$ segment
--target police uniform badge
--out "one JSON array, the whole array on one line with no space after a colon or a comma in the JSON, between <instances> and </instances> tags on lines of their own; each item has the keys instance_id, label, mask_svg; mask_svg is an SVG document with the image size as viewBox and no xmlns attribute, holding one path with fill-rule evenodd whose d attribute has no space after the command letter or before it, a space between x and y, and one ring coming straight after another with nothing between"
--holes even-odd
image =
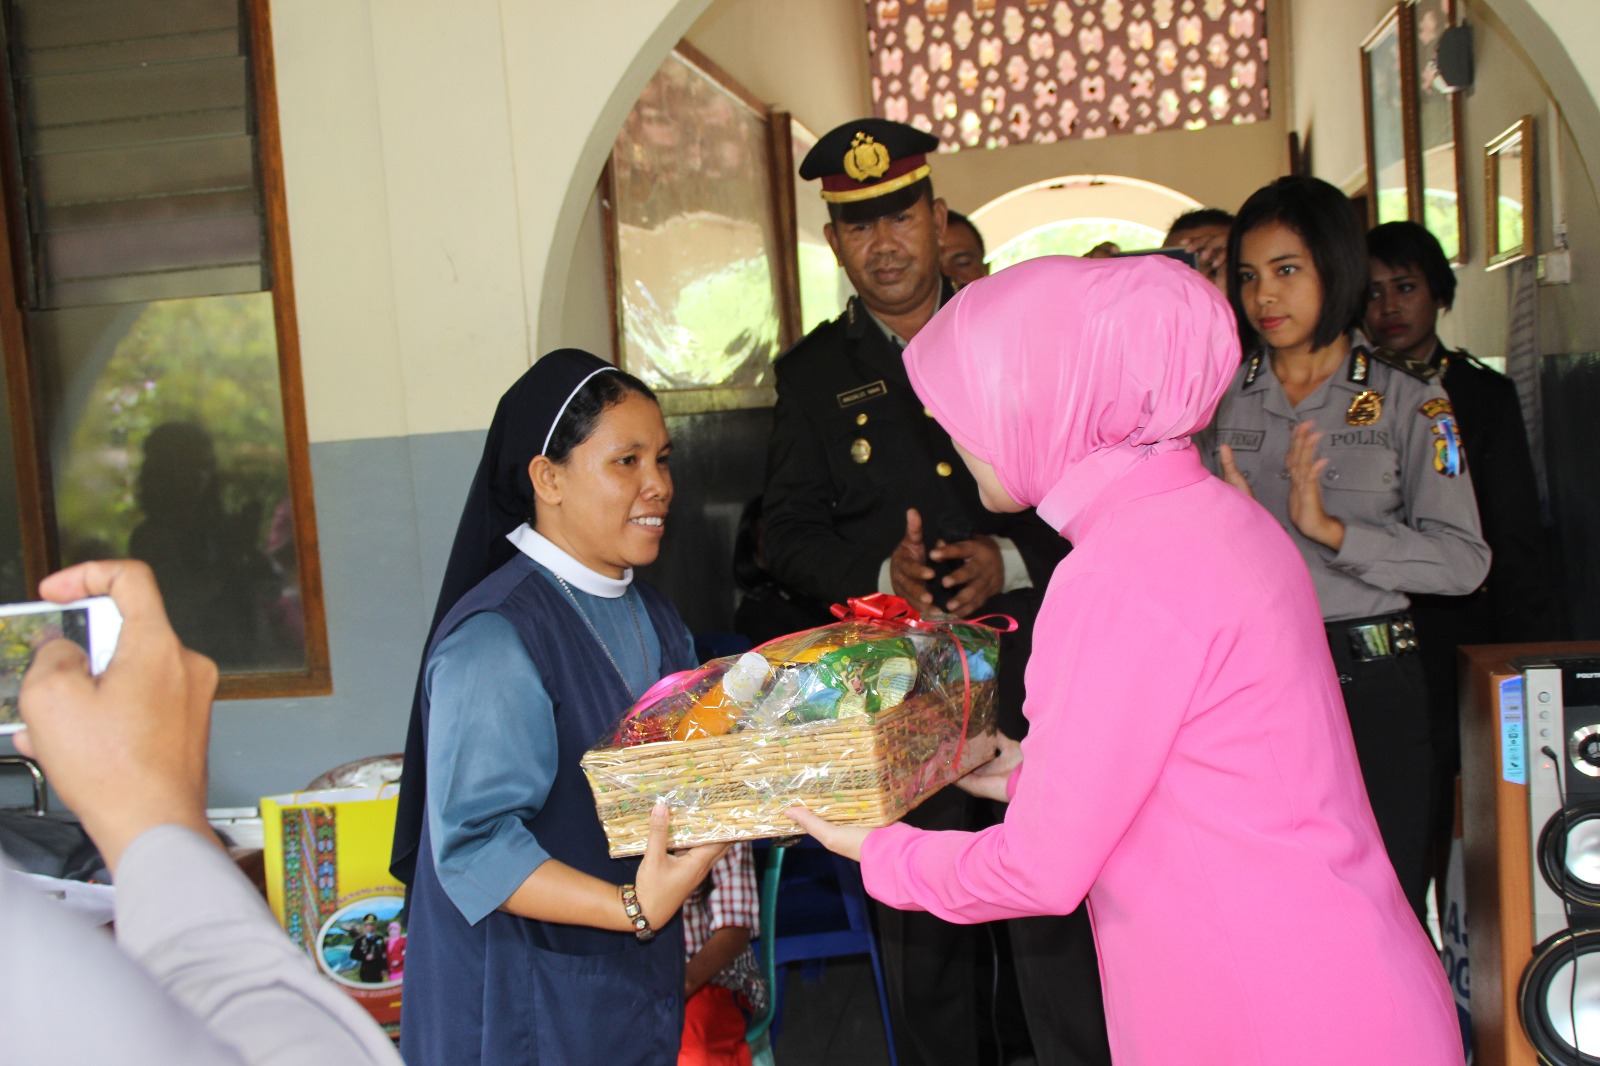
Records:
<instances>
[{"instance_id":1,"label":"police uniform badge","mask_svg":"<svg viewBox=\"0 0 1600 1066\"><path fill-rule=\"evenodd\" d=\"M1432 421L1433 447L1434 451L1433 464L1435 471L1447 477L1457 477L1465 467L1464 451L1450 401L1446 398L1437 397L1427 401L1419 407L1419 413Z\"/></svg>"},{"instance_id":2,"label":"police uniform badge","mask_svg":"<svg viewBox=\"0 0 1600 1066\"><path fill-rule=\"evenodd\" d=\"M1355 347L1352 352L1348 374L1348 379L1351 383L1360 384L1366 384L1369 378L1370 372L1369 357L1367 351L1360 347Z\"/></svg>"},{"instance_id":3,"label":"police uniform badge","mask_svg":"<svg viewBox=\"0 0 1600 1066\"><path fill-rule=\"evenodd\" d=\"M1264 364L1263 354L1259 350L1252 357L1241 385L1241 389L1248 389L1257 379L1261 374Z\"/></svg>"},{"instance_id":4,"label":"police uniform badge","mask_svg":"<svg viewBox=\"0 0 1600 1066\"><path fill-rule=\"evenodd\" d=\"M1376 423L1381 416L1384 398L1381 393L1369 389L1363 391L1351 400L1345 415L1346 423L1351 426L1367 426Z\"/></svg>"},{"instance_id":5,"label":"police uniform badge","mask_svg":"<svg viewBox=\"0 0 1600 1066\"><path fill-rule=\"evenodd\" d=\"M847 176L858 182L863 182L880 177L888 171L891 162L888 150L865 131L858 131L852 139L851 148L843 155L842 168Z\"/></svg>"},{"instance_id":6,"label":"police uniform badge","mask_svg":"<svg viewBox=\"0 0 1600 1066\"><path fill-rule=\"evenodd\" d=\"M804 180L819 180L821 197L831 205L830 214L836 221L866 221L907 208L924 194L919 184L931 174L928 156L939 149L939 138L909 125L880 118L861 118L835 128L819 138L800 164L799 175Z\"/></svg>"}]
</instances>

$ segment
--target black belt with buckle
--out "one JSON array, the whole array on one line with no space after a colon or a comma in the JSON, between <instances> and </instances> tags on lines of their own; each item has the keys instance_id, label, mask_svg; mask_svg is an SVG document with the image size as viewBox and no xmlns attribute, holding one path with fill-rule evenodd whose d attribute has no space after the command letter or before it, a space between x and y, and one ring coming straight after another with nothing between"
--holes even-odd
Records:
<instances>
[{"instance_id":1,"label":"black belt with buckle","mask_svg":"<svg viewBox=\"0 0 1600 1066\"><path fill-rule=\"evenodd\" d=\"M1326 625L1332 648L1345 651L1354 662L1368 662L1415 653L1418 649L1414 623L1410 615L1405 612L1390 615L1330 623Z\"/></svg>"}]
</instances>

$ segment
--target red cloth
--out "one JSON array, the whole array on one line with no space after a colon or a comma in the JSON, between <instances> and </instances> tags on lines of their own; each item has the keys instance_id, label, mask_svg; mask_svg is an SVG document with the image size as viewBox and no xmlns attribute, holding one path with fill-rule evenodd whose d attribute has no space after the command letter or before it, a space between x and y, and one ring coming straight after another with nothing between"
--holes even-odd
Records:
<instances>
[{"instance_id":1,"label":"red cloth","mask_svg":"<svg viewBox=\"0 0 1600 1066\"><path fill-rule=\"evenodd\" d=\"M751 1066L752 1058L746 1038L746 1021L732 990L708 983L687 1000L685 1007L685 1025L677 1066Z\"/></svg>"}]
</instances>

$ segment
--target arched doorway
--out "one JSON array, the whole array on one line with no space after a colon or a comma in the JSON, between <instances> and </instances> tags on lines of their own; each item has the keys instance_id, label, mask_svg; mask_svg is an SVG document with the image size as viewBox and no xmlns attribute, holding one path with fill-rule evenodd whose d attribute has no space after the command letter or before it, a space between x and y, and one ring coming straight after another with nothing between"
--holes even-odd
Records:
<instances>
[{"instance_id":1,"label":"arched doorway","mask_svg":"<svg viewBox=\"0 0 1600 1066\"><path fill-rule=\"evenodd\" d=\"M1083 174L1049 179L1013 189L974 211L971 217L985 237L991 267L997 269L1043 254L1082 255L1103 241L1112 241L1125 250L1158 247L1174 217L1202 205L1197 200L1167 186L1123 176Z\"/></svg>"}]
</instances>

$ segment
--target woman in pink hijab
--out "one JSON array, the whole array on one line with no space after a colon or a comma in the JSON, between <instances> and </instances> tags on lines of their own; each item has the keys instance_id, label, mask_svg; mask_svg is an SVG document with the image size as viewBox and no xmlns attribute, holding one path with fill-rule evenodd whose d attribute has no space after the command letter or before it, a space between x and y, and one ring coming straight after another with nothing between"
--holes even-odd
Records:
<instances>
[{"instance_id":1,"label":"woman in pink hijab","mask_svg":"<svg viewBox=\"0 0 1600 1066\"><path fill-rule=\"evenodd\" d=\"M1232 312L1200 274L1162 256L1092 261L1055 257L1029 261L964 288L913 341L905 356L913 388L961 449L991 510L1032 507L1075 545L1047 589L1026 677L1029 737L962 782L970 791L1010 802L1003 823L976 833L835 827L798 808L794 818L832 850L860 859L868 892L883 902L964 923L1070 911L1087 895L1096 932L1113 1057L1120 1066L1397 1063L1428 1066L1462 1063L1461 1037L1441 964L1398 887L1367 801L1310 577L1297 550L1267 511L1207 473L1188 437L1207 424L1240 359Z\"/></svg>"}]
</instances>

